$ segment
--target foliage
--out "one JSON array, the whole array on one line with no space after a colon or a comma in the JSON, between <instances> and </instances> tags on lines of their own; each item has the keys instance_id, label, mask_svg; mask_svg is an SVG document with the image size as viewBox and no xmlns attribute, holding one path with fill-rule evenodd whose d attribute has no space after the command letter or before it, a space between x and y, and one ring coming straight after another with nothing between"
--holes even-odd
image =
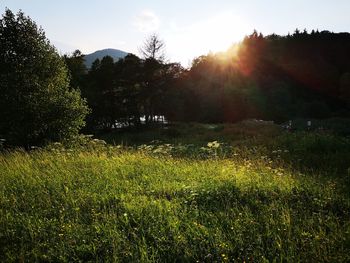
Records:
<instances>
[{"instance_id":1,"label":"foliage","mask_svg":"<svg viewBox=\"0 0 350 263\"><path fill-rule=\"evenodd\" d=\"M184 262L194 261L207 262L243 261L272 262L276 261L297 262L346 262L350 260L350 223L349 174L347 170L333 172L340 162L349 165L348 160L342 159L344 152L349 156L349 139L331 135L312 133L282 133L271 142L267 137L264 145L242 140L233 147L216 141L208 142L202 147L194 145L174 145L155 142L151 145L140 146L138 150L123 146L112 147L96 140L97 147L91 147L94 141L87 138L82 138L87 144L77 148L52 147L27 153L22 150L0 154L0 261L61 261ZM321 161L312 164L314 168L324 162L323 156L336 156L329 160L327 169L302 169L298 166L289 166L294 158L307 158L317 152ZM227 149L233 149L236 153L230 156L223 154ZM199 154L208 151L209 155L205 157ZM336 145L337 150L332 146L331 141ZM225 126L218 135L224 132Z\"/></svg>"},{"instance_id":2,"label":"foliage","mask_svg":"<svg viewBox=\"0 0 350 263\"><path fill-rule=\"evenodd\" d=\"M70 55L64 55L63 57L64 59L70 74L70 85L71 89L77 89L85 85L84 81L87 70L87 69L84 63L84 56L81 52L80 50L76 50Z\"/></svg>"},{"instance_id":3,"label":"foliage","mask_svg":"<svg viewBox=\"0 0 350 263\"><path fill-rule=\"evenodd\" d=\"M75 135L84 124L84 118L88 111L85 101L81 99L79 91L72 89L68 89L69 81L65 64L56 51L54 47L50 45L42 29L37 27L35 23L21 11L15 16L8 8L0 21L0 110L1 114L0 123L0 135L11 145L23 146L38 145L50 140L57 141Z\"/></svg>"},{"instance_id":4,"label":"foliage","mask_svg":"<svg viewBox=\"0 0 350 263\"><path fill-rule=\"evenodd\" d=\"M246 37L242 43L233 46L225 52L201 56L194 60L192 66L177 88L179 94L181 94L183 111L187 113L186 117L179 111L178 115L166 117L173 119L183 121L189 120L203 122L234 122L249 118L255 118L280 122L296 118L327 118L331 116L349 116L349 101L348 92L349 88L348 73L350 69L348 60L346 58L348 51L347 47L350 43L350 34L346 33L335 34L326 31L309 33L296 31L293 35L284 36L272 35L264 37L256 32ZM183 92L184 87L187 91Z\"/></svg>"},{"instance_id":5,"label":"foliage","mask_svg":"<svg viewBox=\"0 0 350 263\"><path fill-rule=\"evenodd\" d=\"M247 37L239 44L234 45L225 52L204 55L194 59L191 67L187 70L177 63L166 63L163 57L164 42L156 35L149 36L141 50L143 60L130 53L126 58L113 63L111 58L96 61L88 74L78 74L72 63L68 63L72 68L72 76L78 76L81 89L93 111L88 120L90 127L89 132L104 129L109 130L116 127L140 127L140 118L144 117L146 125L156 122L156 116L165 116L166 120L171 121L215 123L232 123L248 119L272 120L279 123L298 118L322 118L339 117L346 118L350 116L349 82L350 66L347 59L348 51L347 47L350 43L350 33L333 33L326 31L301 32L297 30L294 34L285 36L272 35L264 36L255 32ZM67 62L79 61L79 57L70 57Z\"/></svg>"},{"instance_id":6,"label":"foliage","mask_svg":"<svg viewBox=\"0 0 350 263\"><path fill-rule=\"evenodd\" d=\"M300 119L292 122L292 129L285 130L280 126L267 121L249 120L234 124L219 124L177 123L167 127L161 127L139 131L127 131L103 134L98 137L111 144L142 150L148 154L168 156L178 158L198 158L202 159L219 158L247 158L251 159L260 158L261 155L270 158L274 158L304 171L314 171L331 173L344 173L349 166L350 158L348 151L350 147L349 135L346 123L350 120L342 119L312 120L311 128L307 127L306 120Z\"/></svg>"},{"instance_id":7,"label":"foliage","mask_svg":"<svg viewBox=\"0 0 350 263\"><path fill-rule=\"evenodd\" d=\"M167 108L166 103L170 98L168 91L178 77L179 72L183 69L177 64L171 63L167 64L152 58L148 58L143 60L134 55L130 54L114 63L112 57L104 57L101 61L96 60L86 76L87 84L82 86L82 95L86 97L92 112L88 119L88 123L92 131L99 129L109 130L118 126L116 125L129 127L134 126L139 127L141 123L140 117L144 117L146 124L152 123L156 121L156 116L163 115Z\"/></svg>"}]
</instances>

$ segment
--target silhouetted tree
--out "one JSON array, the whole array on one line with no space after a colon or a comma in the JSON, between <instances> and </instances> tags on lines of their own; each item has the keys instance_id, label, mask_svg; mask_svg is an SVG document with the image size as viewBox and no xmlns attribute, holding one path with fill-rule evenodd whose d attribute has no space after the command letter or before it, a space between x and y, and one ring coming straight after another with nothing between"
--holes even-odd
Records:
<instances>
[{"instance_id":1,"label":"silhouetted tree","mask_svg":"<svg viewBox=\"0 0 350 263\"><path fill-rule=\"evenodd\" d=\"M83 86L84 84L85 77L87 73L87 69L84 63L84 56L81 52L80 50L75 50L70 56L68 55L64 55L64 59L68 68L70 76L70 87L75 88L79 88Z\"/></svg>"},{"instance_id":2,"label":"silhouetted tree","mask_svg":"<svg viewBox=\"0 0 350 263\"><path fill-rule=\"evenodd\" d=\"M165 57L165 53L164 48L165 50L165 43L155 34L151 34L146 40L143 46L140 48L140 52L145 60L149 59L153 59L161 62L164 61Z\"/></svg>"},{"instance_id":3,"label":"silhouetted tree","mask_svg":"<svg viewBox=\"0 0 350 263\"><path fill-rule=\"evenodd\" d=\"M82 89L83 94L88 100L93 112L89 117L89 122L95 127L111 129L116 122L132 126L140 126L140 117L145 116L146 122L153 123L158 115L164 115L170 120L208 122L234 122L249 118L273 120L280 122L295 118L319 118L333 116L349 116L350 91L349 77L350 67L350 34L346 33L335 34L328 31L299 31L297 28L293 35L282 36L274 34L265 36L256 31L245 37L242 43L233 46L226 52L201 56L194 60L190 69L185 71L178 63L164 63L164 43L155 35L150 36L141 50L143 60L131 54L115 63L109 58L105 58L101 61L96 60L87 76L86 83Z\"/></svg>"}]
</instances>

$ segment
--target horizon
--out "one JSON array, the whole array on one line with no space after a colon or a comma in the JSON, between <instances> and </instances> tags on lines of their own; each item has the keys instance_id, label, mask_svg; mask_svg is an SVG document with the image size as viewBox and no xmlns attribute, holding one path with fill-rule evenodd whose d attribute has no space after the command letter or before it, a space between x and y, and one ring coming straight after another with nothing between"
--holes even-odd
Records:
<instances>
[{"instance_id":1,"label":"horizon","mask_svg":"<svg viewBox=\"0 0 350 263\"><path fill-rule=\"evenodd\" d=\"M40 0L36 0L29 2L22 0L2 0L0 4L2 15L7 7L15 13L21 10L43 28L48 38L61 54L66 54L78 49L84 54L89 54L99 50L111 48L139 55L139 49L149 34L156 33L166 44L166 56L168 60L181 63L185 67L189 66L193 59L201 55L225 51L234 44L242 41L244 37L256 30L264 35L276 34L284 36L297 30L327 30L333 32L348 32L350 28L350 22L347 18L347 12L350 8L350 3L344 0L337 1L336 5L325 1L310 1L306 4L302 0L281 2L270 0L263 2L257 0L245 1L233 1L224 0L214 3L207 0L199 2L195 1L188 3L181 1L174 3L166 3L156 0L141 3L132 0L127 3L120 3L111 0L107 0L102 3L94 0L88 2L78 1L72 3L67 0L51 3Z\"/></svg>"}]
</instances>

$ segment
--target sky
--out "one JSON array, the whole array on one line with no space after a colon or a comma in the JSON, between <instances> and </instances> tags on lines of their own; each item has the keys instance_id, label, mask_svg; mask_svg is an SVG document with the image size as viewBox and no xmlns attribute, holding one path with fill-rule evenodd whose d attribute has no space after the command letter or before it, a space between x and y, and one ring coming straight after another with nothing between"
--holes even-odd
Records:
<instances>
[{"instance_id":1,"label":"sky","mask_svg":"<svg viewBox=\"0 0 350 263\"><path fill-rule=\"evenodd\" d=\"M46 35L61 54L70 53L77 49L86 54L105 48L113 48L140 55L139 50L148 36L155 33L165 42L167 59L172 62L179 62L186 67L190 65L193 58L213 52L225 51L233 44L242 40L244 36L252 33L254 29L266 35L274 33L283 35L294 32L296 28L309 30L316 29L337 32L350 32L350 0L176 0L70 0L51 1L47 0L0 0L0 8L2 15L6 7L16 12L20 9L44 29Z\"/></svg>"}]
</instances>

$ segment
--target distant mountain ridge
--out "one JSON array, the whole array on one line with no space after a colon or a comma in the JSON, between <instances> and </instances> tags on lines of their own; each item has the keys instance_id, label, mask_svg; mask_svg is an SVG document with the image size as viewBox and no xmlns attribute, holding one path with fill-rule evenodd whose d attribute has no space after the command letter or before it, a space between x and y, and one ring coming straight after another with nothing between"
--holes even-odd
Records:
<instances>
[{"instance_id":1,"label":"distant mountain ridge","mask_svg":"<svg viewBox=\"0 0 350 263\"><path fill-rule=\"evenodd\" d=\"M90 54L88 54L84 56L85 62L85 64L88 69L91 68L92 63L97 59L101 59L106 56L110 56L111 57L116 61L128 55L130 53L121 50L109 48L108 49L104 49L96 51Z\"/></svg>"}]
</instances>

